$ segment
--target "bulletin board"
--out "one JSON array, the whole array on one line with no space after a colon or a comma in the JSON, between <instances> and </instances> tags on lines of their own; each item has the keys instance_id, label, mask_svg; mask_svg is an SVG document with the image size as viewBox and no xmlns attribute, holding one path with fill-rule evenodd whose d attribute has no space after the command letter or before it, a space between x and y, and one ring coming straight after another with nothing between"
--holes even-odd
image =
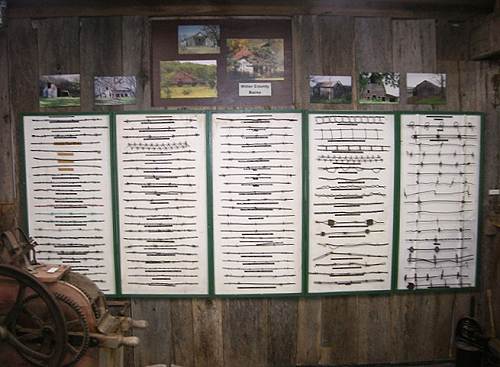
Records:
<instances>
[{"instance_id":1,"label":"bulletin board","mask_svg":"<svg viewBox=\"0 0 500 367\"><path fill-rule=\"evenodd\" d=\"M64 264L92 279L104 293L118 297L237 297L323 295L469 289L477 286L479 224L481 216L482 113L409 113L272 110L246 111L146 111L103 114L94 113L28 114L22 115L22 154L26 228L39 244L37 258L44 263Z\"/></svg>"},{"instance_id":2,"label":"bulletin board","mask_svg":"<svg viewBox=\"0 0 500 367\"><path fill-rule=\"evenodd\" d=\"M256 113L215 113L211 114L213 159L213 206L215 293L219 295L284 294L301 293L302 289L302 162L302 114L295 112L274 112Z\"/></svg>"},{"instance_id":3,"label":"bulletin board","mask_svg":"<svg viewBox=\"0 0 500 367\"><path fill-rule=\"evenodd\" d=\"M310 293L324 293L370 291L386 291L391 290L393 225L393 209L395 142L395 114L367 113L308 112L309 136L309 204L308 289Z\"/></svg>"},{"instance_id":4,"label":"bulletin board","mask_svg":"<svg viewBox=\"0 0 500 367\"><path fill-rule=\"evenodd\" d=\"M397 289L419 290L475 287L477 282L479 223L482 118L480 114L444 114L429 113L425 114L401 113L401 175L399 237L399 262Z\"/></svg>"},{"instance_id":5,"label":"bulletin board","mask_svg":"<svg viewBox=\"0 0 500 367\"><path fill-rule=\"evenodd\" d=\"M30 235L38 241L37 259L43 262L70 265L72 269L85 275L95 282L105 294L116 294L114 255L113 211L112 190L111 135L110 116L106 114L51 114L49 115L24 115L22 120L24 151L24 174L27 227Z\"/></svg>"},{"instance_id":6,"label":"bulletin board","mask_svg":"<svg viewBox=\"0 0 500 367\"><path fill-rule=\"evenodd\" d=\"M207 228L206 113L165 113L125 114L117 113L116 118L116 139L118 182L118 195L121 284L123 294L208 294L208 247Z\"/></svg>"},{"instance_id":7,"label":"bulletin board","mask_svg":"<svg viewBox=\"0 0 500 367\"><path fill-rule=\"evenodd\" d=\"M293 103L293 81L291 20L286 18L260 19L235 18L231 19L213 18L204 19L170 19L156 20L151 23L152 55L152 104L157 107L182 106L190 107L195 106L257 106L268 105L290 107ZM216 51L207 48L185 52L181 51L182 35L180 29L187 26L198 27L203 32L202 26L218 27L218 47ZM209 61L217 68L215 78L211 83L215 90L215 95L208 96L203 93L205 80L188 70L166 72L161 66L161 62L176 62L199 63L200 67ZM263 95L240 95L240 87L242 83L255 83L267 86L270 93ZM247 45L236 52L232 52L231 45L236 39ZM166 92L168 80L172 80L172 90L182 88L181 94ZM270 43L279 44L279 50L274 47L267 48ZM239 69L242 73L233 73L232 69ZM263 72L275 68L277 72ZM193 88L199 91L189 93Z\"/></svg>"}]
</instances>

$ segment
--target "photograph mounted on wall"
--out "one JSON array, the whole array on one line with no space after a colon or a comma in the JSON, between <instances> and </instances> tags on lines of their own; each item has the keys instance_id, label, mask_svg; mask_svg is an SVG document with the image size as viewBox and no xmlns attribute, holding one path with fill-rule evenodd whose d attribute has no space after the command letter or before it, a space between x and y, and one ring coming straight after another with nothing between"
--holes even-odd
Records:
<instances>
[{"instance_id":1,"label":"photograph mounted on wall","mask_svg":"<svg viewBox=\"0 0 500 367\"><path fill-rule=\"evenodd\" d=\"M334 76L310 75L309 79L310 93L310 103L341 104L348 104L352 102L352 80L351 76Z\"/></svg>"},{"instance_id":2,"label":"photograph mounted on wall","mask_svg":"<svg viewBox=\"0 0 500 367\"><path fill-rule=\"evenodd\" d=\"M397 104L400 100L400 74L392 72L361 72L359 75L359 103L372 104Z\"/></svg>"},{"instance_id":3,"label":"photograph mounted on wall","mask_svg":"<svg viewBox=\"0 0 500 367\"><path fill-rule=\"evenodd\" d=\"M59 75L42 75L39 81L39 106L42 108L74 107L80 106L80 74L63 74Z\"/></svg>"},{"instance_id":4,"label":"photograph mounted on wall","mask_svg":"<svg viewBox=\"0 0 500 367\"><path fill-rule=\"evenodd\" d=\"M6 23L6 19L7 1L5 0L0 0L0 28L4 27Z\"/></svg>"},{"instance_id":5,"label":"photograph mounted on wall","mask_svg":"<svg viewBox=\"0 0 500 367\"><path fill-rule=\"evenodd\" d=\"M188 61L160 61L160 98L164 99L185 98L213 98L217 97L217 64L216 60L190 60Z\"/></svg>"},{"instance_id":6,"label":"photograph mounted on wall","mask_svg":"<svg viewBox=\"0 0 500 367\"><path fill-rule=\"evenodd\" d=\"M284 80L284 39L227 39L228 54L227 55L227 72L232 80Z\"/></svg>"},{"instance_id":7,"label":"photograph mounted on wall","mask_svg":"<svg viewBox=\"0 0 500 367\"><path fill-rule=\"evenodd\" d=\"M220 54L220 25L178 25L178 54Z\"/></svg>"},{"instance_id":8,"label":"photograph mounted on wall","mask_svg":"<svg viewBox=\"0 0 500 367\"><path fill-rule=\"evenodd\" d=\"M133 76L115 76L111 77L94 77L94 85L95 105L127 105L136 103L136 78Z\"/></svg>"},{"instance_id":9,"label":"photograph mounted on wall","mask_svg":"<svg viewBox=\"0 0 500 367\"><path fill-rule=\"evenodd\" d=\"M446 74L422 73L407 73L407 104L427 104L431 105L438 104L446 104Z\"/></svg>"}]
</instances>

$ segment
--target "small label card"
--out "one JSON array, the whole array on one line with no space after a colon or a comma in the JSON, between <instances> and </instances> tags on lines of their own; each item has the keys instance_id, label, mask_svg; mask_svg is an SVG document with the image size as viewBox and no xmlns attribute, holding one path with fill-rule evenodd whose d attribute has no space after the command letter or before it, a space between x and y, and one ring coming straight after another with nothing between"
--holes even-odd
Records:
<instances>
[{"instance_id":1,"label":"small label card","mask_svg":"<svg viewBox=\"0 0 500 367\"><path fill-rule=\"evenodd\" d=\"M271 96L272 94L271 83L239 83L239 96Z\"/></svg>"}]
</instances>

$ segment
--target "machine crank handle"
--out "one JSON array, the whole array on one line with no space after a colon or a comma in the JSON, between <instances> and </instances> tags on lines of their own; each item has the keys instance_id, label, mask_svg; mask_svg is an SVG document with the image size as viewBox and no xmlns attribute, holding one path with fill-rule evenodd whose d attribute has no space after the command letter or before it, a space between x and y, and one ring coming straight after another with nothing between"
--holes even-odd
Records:
<instances>
[{"instance_id":1,"label":"machine crank handle","mask_svg":"<svg viewBox=\"0 0 500 367\"><path fill-rule=\"evenodd\" d=\"M116 349L122 346L134 347L140 344L140 340L137 336L124 336L116 334L112 335L106 335L95 333L89 333L90 337L98 341L100 347Z\"/></svg>"}]
</instances>

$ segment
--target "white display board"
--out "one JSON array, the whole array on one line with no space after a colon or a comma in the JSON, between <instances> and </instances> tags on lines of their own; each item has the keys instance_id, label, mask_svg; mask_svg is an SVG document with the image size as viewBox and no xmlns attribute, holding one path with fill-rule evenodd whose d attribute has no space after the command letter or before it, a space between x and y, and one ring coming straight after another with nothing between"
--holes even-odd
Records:
<instances>
[{"instance_id":1,"label":"white display board","mask_svg":"<svg viewBox=\"0 0 500 367\"><path fill-rule=\"evenodd\" d=\"M206 161L206 115L202 113L145 113L139 114L116 114L118 188L120 239L120 255L122 294L161 294L165 295L188 294L208 294L207 210Z\"/></svg>"},{"instance_id":2,"label":"white display board","mask_svg":"<svg viewBox=\"0 0 500 367\"><path fill-rule=\"evenodd\" d=\"M115 294L115 273L113 249L113 228L110 144L110 122L109 115L88 114L84 115L60 115L27 115L23 117L25 153L26 196L29 231L30 235L38 242L37 257L40 262L70 265L72 269L87 276L95 282L105 294Z\"/></svg>"},{"instance_id":3,"label":"white display board","mask_svg":"<svg viewBox=\"0 0 500 367\"><path fill-rule=\"evenodd\" d=\"M390 290L391 284L393 220L394 160L394 114L345 113L341 114L333 113L308 113L309 139L309 262L308 289L310 293L319 293Z\"/></svg>"},{"instance_id":4,"label":"white display board","mask_svg":"<svg viewBox=\"0 0 500 367\"><path fill-rule=\"evenodd\" d=\"M300 293L302 289L301 275L302 271L301 251L302 223L302 136L301 132L302 114L298 113L269 112L265 113L213 113L212 118L213 156L213 204L215 293L220 295L277 294Z\"/></svg>"},{"instance_id":5,"label":"white display board","mask_svg":"<svg viewBox=\"0 0 500 367\"><path fill-rule=\"evenodd\" d=\"M411 290L472 287L476 285L478 209L479 204L481 127L481 119L480 115L412 114L401 114L401 177L398 288Z\"/></svg>"}]
</instances>

